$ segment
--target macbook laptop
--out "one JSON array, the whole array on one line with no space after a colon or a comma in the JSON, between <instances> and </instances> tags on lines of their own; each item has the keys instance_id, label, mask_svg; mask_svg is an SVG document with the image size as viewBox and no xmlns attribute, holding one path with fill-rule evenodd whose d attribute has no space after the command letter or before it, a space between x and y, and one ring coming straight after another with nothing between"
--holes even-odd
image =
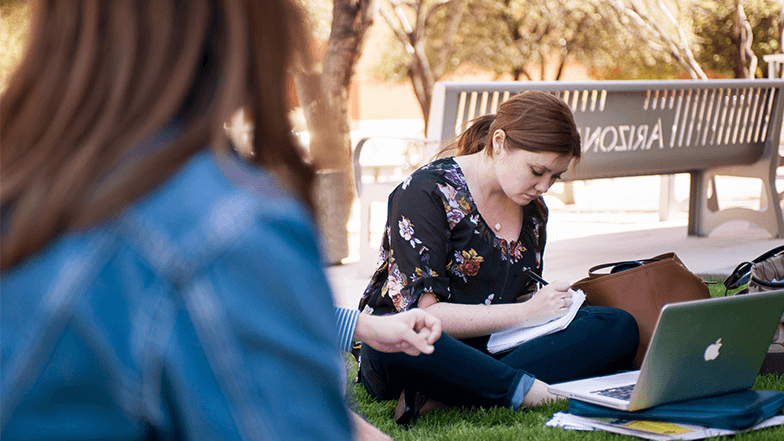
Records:
<instances>
[{"instance_id":1,"label":"macbook laptop","mask_svg":"<svg viewBox=\"0 0 784 441\"><path fill-rule=\"evenodd\" d=\"M667 304L662 309L640 370L550 385L548 390L553 394L627 411L639 410L662 404L747 389L753 386L770 343L784 310L784 290Z\"/></svg>"}]
</instances>

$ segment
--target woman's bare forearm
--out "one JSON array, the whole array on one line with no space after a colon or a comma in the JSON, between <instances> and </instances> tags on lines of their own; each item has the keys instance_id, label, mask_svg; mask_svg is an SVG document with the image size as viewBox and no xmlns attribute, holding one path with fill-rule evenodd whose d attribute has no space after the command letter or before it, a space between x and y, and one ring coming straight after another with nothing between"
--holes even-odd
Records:
<instances>
[{"instance_id":1,"label":"woman's bare forearm","mask_svg":"<svg viewBox=\"0 0 784 441\"><path fill-rule=\"evenodd\" d=\"M526 302L494 305L468 304L459 304L447 302L438 302L435 296L431 293L423 294L419 301L418 306L441 320L442 331L455 338L467 338L487 335L519 325L532 326L542 324L565 314L571 302L571 295L568 291L569 285L565 283L552 283L539 291Z\"/></svg>"},{"instance_id":2,"label":"woman's bare forearm","mask_svg":"<svg viewBox=\"0 0 784 441\"><path fill-rule=\"evenodd\" d=\"M526 313L527 305L523 303L496 305L470 305L442 302L430 305L423 309L441 320L443 331L453 337L459 339L487 335L521 324Z\"/></svg>"}]
</instances>

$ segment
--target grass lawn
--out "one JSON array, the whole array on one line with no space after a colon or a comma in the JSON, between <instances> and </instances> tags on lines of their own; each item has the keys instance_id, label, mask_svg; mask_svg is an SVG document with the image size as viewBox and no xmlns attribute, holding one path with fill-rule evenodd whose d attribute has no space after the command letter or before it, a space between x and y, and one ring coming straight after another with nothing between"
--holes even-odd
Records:
<instances>
[{"instance_id":1,"label":"grass lawn","mask_svg":"<svg viewBox=\"0 0 784 441\"><path fill-rule=\"evenodd\" d=\"M396 440L426 441L481 440L612 440L635 439L632 437L604 432L582 432L544 426L555 412L568 410L568 402L562 400L551 405L533 409L524 409L516 412L503 408L467 408L443 410L437 410L421 416L415 425L406 430L396 424L392 416L397 401L378 402L368 395L364 388L349 381L349 395L353 400L352 406L369 421ZM732 440L771 441L784 440L784 425L759 431L737 434ZM760 375L753 389L784 391L784 378L776 375ZM357 366L349 355L348 360L348 377L353 380L356 375ZM723 286L711 286L712 295L724 295ZM714 439L729 439L728 436Z\"/></svg>"}]
</instances>

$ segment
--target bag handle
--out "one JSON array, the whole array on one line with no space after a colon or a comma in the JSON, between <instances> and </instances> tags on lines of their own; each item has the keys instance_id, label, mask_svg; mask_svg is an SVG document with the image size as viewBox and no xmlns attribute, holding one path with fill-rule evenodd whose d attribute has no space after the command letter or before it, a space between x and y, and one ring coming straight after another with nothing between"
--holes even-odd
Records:
<instances>
[{"instance_id":1,"label":"bag handle","mask_svg":"<svg viewBox=\"0 0 784 441\"><path fill-rule=\"evenodd\" d=\"M749 282L752 264L758 263L784 252L784 245L774 247L774 248L764 253L751 261L741 262L724 281L725 289L725 297L729 290L738 288L743 285ZM769 286L769 282L762 281L756 278L755 277L754 282L766 287L777 287L775 286Z\"/></svg>"},{"instance_id":2,"label":"bag handle","mask_svg":"<svg viewBox=\"0 0 784 441\"><path fill-rule=\"evenodd\" d=\"M657 262L663 260L660 258L651 258L649 259L643 259L631 261L623 261L608 263L597 265L589 269L589 276L595 277L607 274L604 273L597 274L596 271L606 268L611 267L610 274L619 272L641 266L647 263Z\"/></svg>"},{"instance_id":3,"label":"bag handle","mask_svg":"<svg viewBox=\"0 0 784 441\"><path fill-rule=\"evenodd\" d=\"M784 288L784 282L771 282L760 279L756 277L752 276L750 280L754 282L758 285L763 286L767 288L776 289Z\"/></svg>"},{"instance_id":4,"label":"bag handle","mask_svg":"<svg viewBox=\"0 0 784 441\"><path fill-rule=\"evenodd\" d=\"M755 263L759 263L769 258L779 254L783 251L784 251L784 245L781 245L774 248L759 256L751 262Z\"/></svg>"},{"instance_id":5,"label":"bag handle","mask_svg":"<svg viewBox=\"0 0 784 441\"><path fill-rule=\"evenodd\" d=\"M674 253L671 252L658 255L652 258L626 261L622 261L597 265L588 270L588 277L583 280L590 280L599 278L630 269L636 268L648 264L670 259L673 259L677 262L682 264ZM608 267L612 267L609 273L598 273L597 271ZM707 285L717 283L713 281L700 280Z\"/></svg>"}]
</instances>

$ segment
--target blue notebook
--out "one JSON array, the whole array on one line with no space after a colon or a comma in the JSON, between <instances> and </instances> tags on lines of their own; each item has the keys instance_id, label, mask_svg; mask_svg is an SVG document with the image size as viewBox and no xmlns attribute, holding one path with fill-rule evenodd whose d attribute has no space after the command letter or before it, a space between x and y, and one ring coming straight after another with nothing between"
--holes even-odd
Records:
<instances>
[{"instance_id":1,"label":"blue notebook","mask_svg":"<svg viewBox=\"0 0 784 441\"><path fill-rule=\"evenodd\" d=\"M737 430L749 428L780 413L784 404L784 393L777 391L744 390L742 391L657 406L637 411L625 411L602 406L569 398L569 413L577 416L593 418L610 418L622 420L636 420L661 421L699 425L704 427Z\"/></svg>"}]
</instances>

